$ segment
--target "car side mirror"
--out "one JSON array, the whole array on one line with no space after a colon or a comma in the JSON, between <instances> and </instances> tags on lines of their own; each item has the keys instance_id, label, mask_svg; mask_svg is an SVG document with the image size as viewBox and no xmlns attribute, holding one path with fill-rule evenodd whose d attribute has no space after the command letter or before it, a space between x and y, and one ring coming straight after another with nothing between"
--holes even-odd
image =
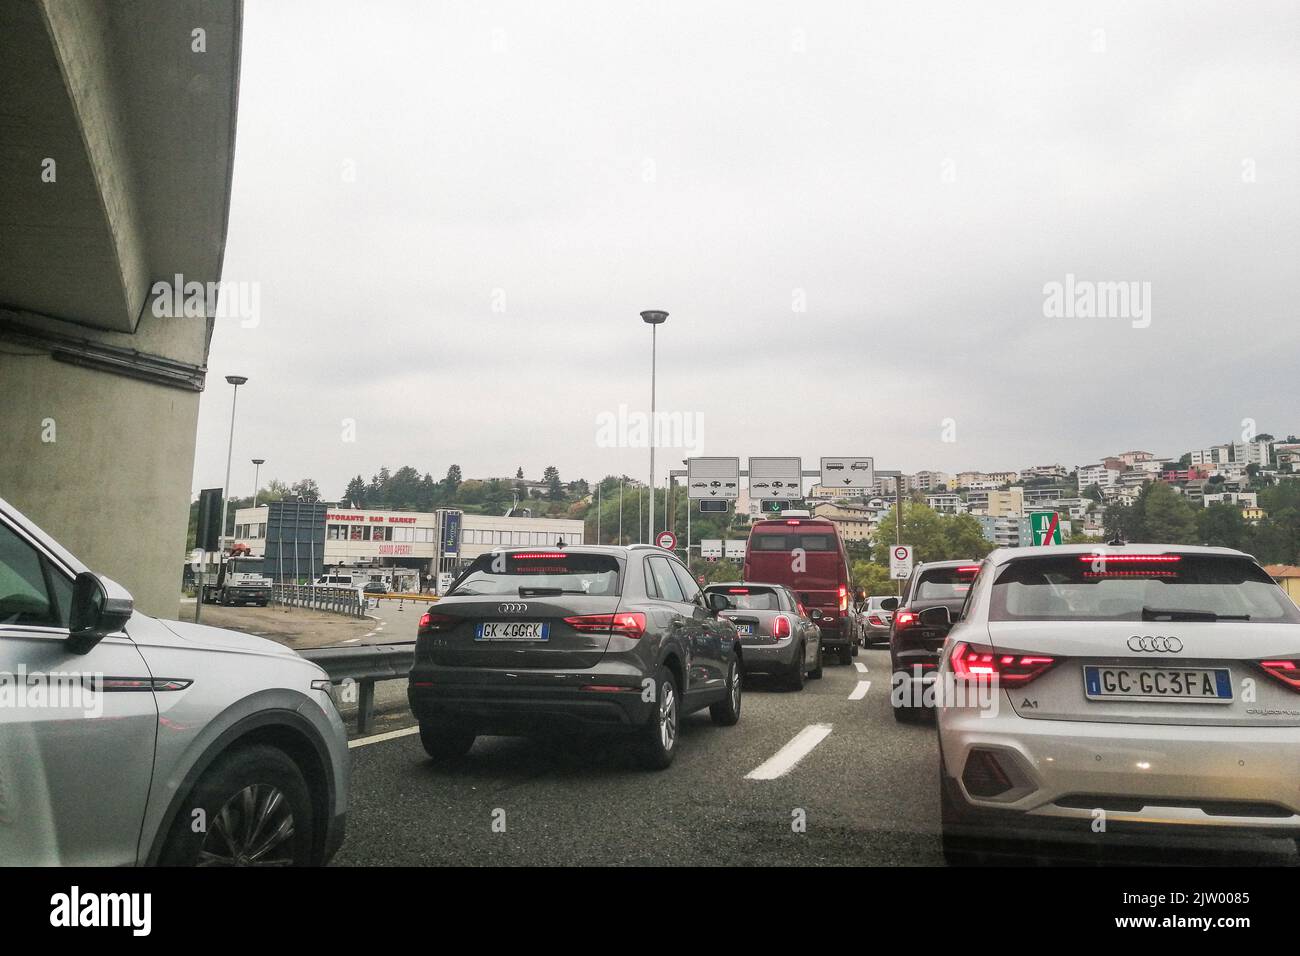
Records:
<instances>
[{"instance_id":1,"label":"car side mirror","mask_svg":"<svg viewBox=\"0 0 1300 956\"><path fill-rule=\"evenodd\" d=\"M947 606L936 606L921 611L918 615L918 623L924 627L946 627L952 624L952 614Z\"/></svg>"},{"instance_id":2,"label":"car side mirror","mask_svg":"<svg viewBox=\"0 0 1300 956\"><path fill-rule=\"evenodd\" d=\"M865 590L861 588L857 588L854 593L855 601L860 605L865 601L867 596Z\"/></svg>"},{"instance_id":3,"label":"car side mirror","mask_svg":"<svg viewBox=\"0 0 1300 956\"><path fill-rule=\"evenodd\" d=\"M708 592L706 596L707 607L711 613L715 615L722 611L731 608L731 603L726 595L718 592Z\"/></svg>"},{"instance_id":4,"label":"car side mirror","mask_svg":"<svg viewBox=\"0 0 1300 956\"><path fill-rule=\"evenodd\" d=\"M899 601L897 597L888 597L881 601L881 609L887 611L895 611L899 606Z\"/></svg>"},{"instance_id":5,"label":"car side mirror","mask_svg":"<svg viewBox=\"0 0 1300 956\"><path fill-rule=\"evenodd\" d=\"M124 588L112 580L84 570L75 578L69 620L68 648L73 654L83 655L89 652L105 637L122 629L133 614L133 598Z\"/></svg>"}]
</instances>

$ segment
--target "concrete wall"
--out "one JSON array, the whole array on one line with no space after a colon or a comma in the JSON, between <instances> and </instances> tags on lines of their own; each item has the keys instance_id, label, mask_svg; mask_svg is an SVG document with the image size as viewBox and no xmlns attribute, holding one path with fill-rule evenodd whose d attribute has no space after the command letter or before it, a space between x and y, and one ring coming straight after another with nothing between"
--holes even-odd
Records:
<instances>
[{"instance_id":1,"label":"concrete wall","mask_svg":"<svg viewBox=\"0 0 1300 956\"><path fill-rule=\"evenodd\" d=\"M7 345L0 349L0 384L6 406L0 419L0 495L36 522L94 570L113 578L132 592L140 611L173 619L179 611L180 578L185 551L199 394L111 375L54 361L46 354L19 356ZM46 419L53 420L54 442L43 441Z\"/></svg>"}]
</instances>

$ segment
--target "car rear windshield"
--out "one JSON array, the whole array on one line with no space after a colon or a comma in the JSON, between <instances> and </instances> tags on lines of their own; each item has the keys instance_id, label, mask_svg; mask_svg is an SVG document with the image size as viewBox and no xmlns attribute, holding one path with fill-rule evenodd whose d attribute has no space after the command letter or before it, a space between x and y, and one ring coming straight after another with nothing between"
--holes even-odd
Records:
<instances>
[{"instance_id":1,"label":"car rear windshield","mask_svg":"<svg viewBox=\"0 0 1300 956\"><path fill-rule=\"evenodd\" d=\"M923 569L915 592L911 600L935 600L964 599L978 571L978 566Z\"/></svg>"},{"instance_id":2,"label":"car rear windshield","mask_svg":"<svg viewBox=\"0 0 1300 956\"><path fill-rule=\"evenodd\" d=\"M791 552L797 548L810 552L827 552L836 550L834 536L829 533L760 533L755 535L751 543L751 550L766 552Z\"/></svg>"},{"instance_id":3,"label":"car rear windshield","mask_svg":"<svg viewBox=\"0 0 1300 956\"><path fill-rule=\"evenodd\" d=\"M773 611L780 610L779 599L773 588L753 586L746 587L734 586L719 586L707 588L710 592L723 594L728 598L733 608L739 610L766 611Z\"/></svg>"},{"instance_id":4,"label":"car rear windshield","mask_svg":"<svg viewBox=\"0 0 1300 956\"><path fill-rule=\"evenodd\" d=\"M584 594L592 596L616 596L620 594L620 564L613 556L577 552L534 551L528 552L485 554L474 560L469 570L458 580L447 596L506 595Z\"/></svg>"},{"instance_id":5,"label":"car rear windshield","mask_svg":"<svg viewBox=\"0 0 1300 956\"><path fill-rule=\"evenodd\" d=\"M1014 560L1001 570L993 585L989 613L990 620L1204 621L1227 620L1300 624L1300 610L1257 564L1246 558L1203 554L1099 555L1077 554Z\"/></svg>"}]
</instances>

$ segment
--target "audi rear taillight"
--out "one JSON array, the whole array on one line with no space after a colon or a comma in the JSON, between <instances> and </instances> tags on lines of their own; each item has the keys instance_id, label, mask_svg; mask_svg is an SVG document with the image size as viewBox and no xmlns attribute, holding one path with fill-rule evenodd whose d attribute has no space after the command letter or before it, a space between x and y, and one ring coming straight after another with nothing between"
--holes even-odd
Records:
<instances>
[{"instance_id":1,"label":"audi rear taillight","mask_svg":"<svg viewBox=\"0 0 1300 956\"><path fill-rule=\"evenodd\" d=\"M839 604L839 610L842 612L847 610L847 588L844 586L840 586L838 590Z\"/></svg>"},{"instance_id":2,"label":"audi rear taillight","mask_svg":"<svg viewBox=\"0 0 1300 956\"><path fill-rule=\"evenodd\" d=\"M956 677L967 681L980 682L991 682L995 680L1004 684L1024 685L1040 676L1056 663L1056 659L1051 656L1001 652L991 647L960 642L954 646L950 659L950 664Z\"/></svg>"},{"instance_id":3,"label":"audi rear taillight","mask_svg":"<svg viewBox=\"0 0 1300 956\"><path fill-rule=\"evenodd\" d=\"M775 618L773 626L773 636L777 639L782 639L790 636L791 632L791 626L788 618L782 615Z\"/></svg>"},{"instance_id":4,"label":"audi rear taillight","mask_svg":"<svg viewBox=\"0 0 1300 956\"><path fill-rule=\"evenodd\" d=\"M1256 662L1258 667L1266 673L1295 692L1300 693L1300 661L1289 659L1276 659Z\"/></svg>"},{"instance_id":5,"label":"audi rear taillight","mask_svg":"<svg viewBox=\"0 0 1300 956\"><path fill-rule=\"evenodd\" d=\"M418 627L418 632L441 632L450 630L455 626L459 619L453 616L430 611L424 613L419 620Z\"/></svg>"},{"instance_id":6,"label":"audi rear taillight","mask_svg":"<svg viewBox=\"0 0 1300 956\"><path fill-rule=\"evenodd\" d=\"M616 634L634 639L638 639L644 635L646 618L643 612L619 612L612 614L596 614L565 617L565 623L575 630L585 633L601 633Z\"/></svg>"}]
</instances>

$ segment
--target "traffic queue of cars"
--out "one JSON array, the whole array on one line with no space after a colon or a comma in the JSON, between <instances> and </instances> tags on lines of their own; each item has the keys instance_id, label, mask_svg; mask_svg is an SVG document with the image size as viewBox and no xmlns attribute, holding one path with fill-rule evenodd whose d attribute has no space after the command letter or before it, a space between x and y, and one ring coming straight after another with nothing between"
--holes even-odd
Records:
<instances>
[{"instance_id":1,"label":"traffic queue of cars","mask_svg":"<svg viewBox=\"0 0 1300 956\"><path fill-rule=\"evenodd\" d=\"M595 734L620 736L648 768L665 769L675 758L682 717L705 708L719 726L735 726L742 715L743 673L771 674L792 691L821 676L827 648L845 662L888 614L892 706L900 722L932 721L939 751L938 795L943 851L954 864L997 859L1012 839L1080 841L1102 834L1280 835L1300 841L1300 609L1248 554L1222 548L1134 544L997 549L982 560L918 564L898 598L849 596L843 546L829 523L799 517L755 523L744 580L701 586L673 553L650 545L502 549L480 556L421 618L407 693L426 752L437 761L465 755L479 734ZM246 634L144 616L121 587L89 569L0 499L0 672L10 692L81 674L54 706L0 708L0 818L32 821L25 827L0 827L0 860L38 864L300 865L325 863L342 842L348 802L348 741L324 671L282 645Z\"/></svg>"}]
</instances>

